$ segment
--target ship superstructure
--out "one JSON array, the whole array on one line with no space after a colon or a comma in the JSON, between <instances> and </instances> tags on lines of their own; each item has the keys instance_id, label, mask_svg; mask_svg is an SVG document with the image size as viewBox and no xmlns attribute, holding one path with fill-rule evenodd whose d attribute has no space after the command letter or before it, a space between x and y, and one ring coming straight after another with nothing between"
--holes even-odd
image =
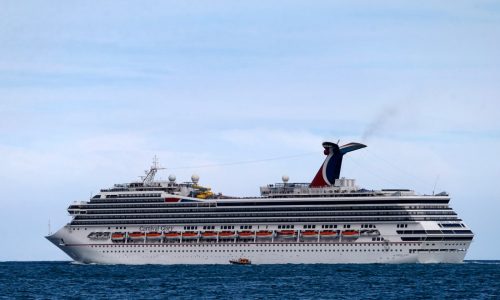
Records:
<instances>
[{"instance_id":1,"label":"ship superstructure","mask_svg":"<svg viewBox=\"0 0 500 300\"><path fill-rule=\"evenodd\" d=\"M358 187L354 180L340 177L342 158L346 153L366 147L359 143L350 143L342 146L326 141L323 145L326 159L311 183L289 183L288 176L283 176L283 182L261 187L261 197L235 198L213 193L210 189L199 185L199 177L194 174L189 182L178 183L172 174L167 181L156 181L154 177L159 168L156 161L141 181L116 185L108 189L103 189L89 200L70 205L68 211L72 217L71 222L47 238L76 261L87 263L150 264L227 264L238 259L249 259L255 264L292 263L395 263L438 262L455 263L462 262L473 237L473 233L449 206L450 196L445 193L434 195L419 195L410 190L400 189L367 190Z\"/></svg>"}]
</instances>

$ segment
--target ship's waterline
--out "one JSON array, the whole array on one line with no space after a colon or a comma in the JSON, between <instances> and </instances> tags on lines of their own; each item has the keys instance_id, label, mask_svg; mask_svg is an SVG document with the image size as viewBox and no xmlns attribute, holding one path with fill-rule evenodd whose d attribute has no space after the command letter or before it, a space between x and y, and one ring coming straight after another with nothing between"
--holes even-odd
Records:
<instances>
[{"instance_id":1,"label":"ship's waterline","mask_svg":"<svg viewBox=\"0 0 500 300\"><path fill-rule=\"evenodd\" d=\"M71 222L47 238L76 261L87 263L146 264L225 264L245 257L255 264L317 263L462 263L474 234L449 206L450 197L445 193L434 195L418 195L414 191L398 189L368 190L357 187L353 179L339 178L344 154L366 147L358 143L351 143L341 146L326 141L323 145L326 159L311 183L289 183L286 175L282 183L261 187L261 197L233 198L214 193L209 189L199 185L199 177L194 175L189 182L177 183L175 176L169 176L169 181L155 181L154 176L159 169L156 162L141 182L118 184L111 188L102 190L88 201L73 204L67 209L73 217Z\"/></svg>"}]
</instances>

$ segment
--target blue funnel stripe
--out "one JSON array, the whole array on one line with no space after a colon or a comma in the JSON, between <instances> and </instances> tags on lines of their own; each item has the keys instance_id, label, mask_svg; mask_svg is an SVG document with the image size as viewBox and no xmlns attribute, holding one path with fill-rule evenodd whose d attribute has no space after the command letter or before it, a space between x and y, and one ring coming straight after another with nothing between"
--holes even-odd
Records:
<instances>
[{"instance_id":1,"label":"blue funnel stripe","mask_svg":"<svg viewBox=\"0 0 500 300\"><path fill-rule=\"evenodd\" d=\"M326 159L324 164L323 165L323 177L325 181L328 185L332 185L336 182L334 181L339 178L340 174L341 167L343 155L339 152L337 153L331 153Z\"/></svg>"},{"instance_id":2,"label":"blue funnel stripe","mask_svg":"<svg viewBox=\"0 0 500 300\"><path fill-rule=\"evenodd\" d=\"M339 179L341 170L343 156L347 153L356 150L366 147L367 146L359 143L349 143L340 147L336 144L331 142L324 142L323 146L325 150L324 152L327 156L320 169L309 186L314 187L320 187L325 186L334 185L336 179Z\"/></svg>"}]
</instances>

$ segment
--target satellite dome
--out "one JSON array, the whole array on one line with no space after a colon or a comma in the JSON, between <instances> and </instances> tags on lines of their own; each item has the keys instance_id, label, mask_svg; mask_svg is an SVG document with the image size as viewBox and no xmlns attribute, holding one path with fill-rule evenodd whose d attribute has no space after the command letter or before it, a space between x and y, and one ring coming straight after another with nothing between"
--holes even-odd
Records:
<instances>
[{"instance_id":1,"label":"satellite dome","mask_svg":"<svg viewBox=\"0 0 500 300\"><path fill-rule=\"evenodd\" d=\"M168 176L168 178L170 182L175 182L176 180L176 176L172 174Z\"/></svg>"},{"instance_id":2,"label":"satellite dome","mask_svg":"<svg viewBox=\"0 0 500 300\"><path fill-rule=\"evenodd\" d=\"M191 177L192 182L194 183L198 183L199 179L199 176L195 174L194 173Z\"/></svg>"},{"instance_id":3,"label":"satellite dome","mask_svg":"<svg viewBox=\"0 0 500 300\"><path fill-rule=\"evenodd\" d=\"M282 180L285 184L286 183L289 181L289 176L285 175L282 176Z\"/></svg>"}]
</instances>

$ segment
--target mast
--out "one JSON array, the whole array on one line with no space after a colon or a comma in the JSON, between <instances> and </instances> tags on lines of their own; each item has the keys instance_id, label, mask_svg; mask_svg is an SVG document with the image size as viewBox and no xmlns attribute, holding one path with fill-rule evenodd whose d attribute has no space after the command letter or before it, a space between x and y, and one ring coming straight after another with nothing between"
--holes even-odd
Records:
<instances>
[{"instance_id":1,"label":"mast","mask_svg":"<svg viewBox=\"0 0 500 300\"><path fill-rule=\"evenodd\" d=\"M154 178L158 170L165 169L167 169L159 166L159 161L157 156L155 155L153 158L153 163L149 171L146 171L146 176L144 176L143 183L144 186L151 186L154 181Z\"/></svg>"}]
</instances>

